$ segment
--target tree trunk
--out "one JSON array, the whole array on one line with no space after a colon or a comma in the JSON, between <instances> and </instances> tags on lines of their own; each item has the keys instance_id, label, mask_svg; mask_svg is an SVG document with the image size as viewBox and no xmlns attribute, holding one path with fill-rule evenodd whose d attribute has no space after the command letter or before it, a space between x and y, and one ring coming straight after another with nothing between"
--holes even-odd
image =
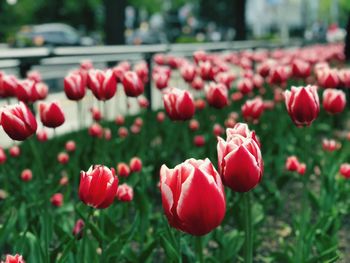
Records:
<instances>
[{"instance_id":1,"label":"tree trunk","mask_svg":"<svg viewBox=\"0 0 350 263\"><path fill-rule=\"evenodd\" d=\"M246 38L246 0L236 0L233 5L232 8L233 8L234 20L234 27L236 31L236 34L235 39L238 40L245 40Z\"/></svg>"},{"instance_id":2,"label":"tree trunk","mask_svg":"<svg viewBox=\"0 0 350 263\"><path fill-rule=\"evenodd\" d=\"M116 45L125 43L124 39L125 23L125 16L126 0L104 0L105 8L105 44L110 45Z\"/></svg>"},{"instance_id":3,"label":"tree trunk","mask_svg":"<svg viewBox=\"0 0 350 263\"><path fill-rule=\"evenodd\" d=\"M348 22L346 27L347 35L346 33L345 46L345 56L347 61L349 62L350 60L350 16L349 14Z\"/></svg>"}]
</instances>

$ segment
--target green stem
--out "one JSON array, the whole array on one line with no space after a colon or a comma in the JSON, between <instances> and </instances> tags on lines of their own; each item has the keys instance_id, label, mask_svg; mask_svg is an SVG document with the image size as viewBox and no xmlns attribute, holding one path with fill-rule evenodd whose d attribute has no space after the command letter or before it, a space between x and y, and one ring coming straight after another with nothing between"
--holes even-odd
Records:
<instances>
[{"instance_id":1,"label":"green stem","mask_svg":"<svg viewBox=\"0 0 350 263\"><path fill-rule=\"evenodd\" d=\"M179 259L179 263L182 263L182 254L181 243L181 239L182 233L180 231L176 231L178 232L178 249L180 257Z\"/></svg>"},{"instance_id":2,"label":"green stem","mask_svg":"<svg viewBox=\"0 0 350 263\"><path fill-rule=\"evenodd\" d=\"M246 193L245 193L243 197L244 205L244 219L245 225L244 223L245 229L245 248L244 252L245 263L252 263L253 261L253 230L251 214L251 210L250 193L248 192Z\"/></svg>"},{"instance_id":3,"label":"green stem","mask_svg":"<svg viewBox=\"0 0 350 263\"><path fill-rule=\"evenodd\" d=\"M204 262L203 257L203 248L202 237L198 236L200 237L196 237L196 250L198 261L199 263L203 263Z\"/></svg>"},{"instance_id":4,"label":"green stem","mask_svg":"<svg viewBox=\"0 0 350 263\"><path fill-rule=\"evenodd\" d=\"M89 212L85 224L83 232L83 236L82 251L81 257L80 257L82 261L81 262L83 263L88 261L85 261L85 252L87 244L87 239L89 238L87 237L89 226L90 228L90 218L92 221L92 216L94 212L94 210L93 208L89 208Z\"/></svg>"}]
</instances>

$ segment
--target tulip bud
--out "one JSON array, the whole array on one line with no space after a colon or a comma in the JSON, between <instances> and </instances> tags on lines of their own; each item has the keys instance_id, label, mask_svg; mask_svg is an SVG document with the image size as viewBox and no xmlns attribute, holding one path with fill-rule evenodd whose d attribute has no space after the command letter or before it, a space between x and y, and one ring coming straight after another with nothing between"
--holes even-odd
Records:
<instances>
[{"instance_id":1,"label":"tulip bud","mask_svg":"<svg viewBox=\"0 0 350 263\"><path fill-rule=\"evenodd\" d=\"M270 84L284 84L287 80L289 76L289 73L286 67L284 66L276 66L271 69L269 73L269 80Z\"/></svg>"},{"instance_id":2,"label":"tulip bud","mask_svg":"<svg viewBox=\"0 0 350 263\"><path fill-rule=\"evenodd\" d=\"M7 158L5 151L4 152L3 148L0 147L0 164L2 164L6 162Z\"/></svg>"},{"instance_id":3,"label":"tulip bud","mask_svg":"<svg viewBox=\"0 0 350 263\"><path fill-rule=\"evenodd\" d=\"M118 176L123 177L128 177L130 174L130 169L128 165L126 163L120 162L119 164L118 162L117 168L117 172Z\"/></svg>"},{"instance_id":4,"label":"tulip bud","mask_svg":"<svg viewBox=\"0 0 350 263\"><path fill-rule=\"evenodd\" d=\"M15 105L9 106L5 106L0 113L0 123L5 131L12 140L18 140L22 141L36 132L37 127L37 123L35 118L33 114L23 102L19 102L21 103Z\"/></svg>"},{"instance_id":5,"label":"tulip bud","mask_svg":"<svg viewBox=\"0 0 350 263\"><path fill-rule=\"evenodd\" d=\"M66 151L69 152L74 152L76 149L76 145L74 141L72 140L70 140L66 142L65 147Z\"/></svg>"},{"instance_id":6,"label":"tulip bud","mask_svg":"<svg viewBox=\"0 0 350 263\"><path fill-rule=\"evenodd\" d=\"M327 112L332 114L341 113L344 109L346 105L346 98L345 94L342 90L330 89L325 89L323 93L323 106L324 108Z\"/></svg>"},{"instance_id":7,"label":"tulip bud","mask_svg":"<svg viewBox=\"0 0 350 263\"><path fill-rule=\"evenodd\" d=\"M309 85L305 87L296 87L292 86L291 91L285 91L285 101L288 112L292 120L298 127L307 125L308 126L316 119L319 113L319 98L317 92L317 87Z\"/></svg>"},{"instance_id":8,"label":"tulip bud","mask_svg":"<svg viewBox=\"0 0 350 263\"><path fill-rule=\"evenodd\" d=\"M25 263L25 261L21 255L17 254L16 255L12 256L14 255L6 255L6 257L5 261L2 261L2 263Z\"/></svg>"},{"instance_id":9,"label":"tulip bud","mask_svg":"<svg viewBox=\"0 0 350 263\"><path fill-rule=\"evenodd\" d=\"M235 75L231 73L232 74L225 72L221 72L215 76L215 80L216 82L224 84L227 89L229 90L231 87L232 83L235 79L236 77Z\"/></svg>"},{"instance_id":10,"label":"tulip bud","mask_svg":"<svg viewBox=\"0 0 350 263\"><path fill-rule=\"evenodd\" d=\"M116 195L117 199L120 201L125 202L129 202L133 200L133 188L125 183L120 185L119 186Z\"/></svg>"},{"instance_id":11,"label":"tulip bud","mask_svg":"<svg viewBox=\"0 0 350 263\"><path fill-rule=\"evenodd\" d=\"M21 179L26 182L32 180L32 171L30 169L26 169L22 171L21 175Z\"/></svg>"},{"instance_id":12,"label":"tulip bud","mask_svg":"<svg viewBox=\"0 0 350 263\"><path fill-rule=\"evenodd\" d=\"M135 64L134 69L135 73L136 73L143 83L147 83L148 81L149 70L147 65L145 61L138 62L140 63Z\"/></svg>"},{"instance_id":13,"label":"tulip bud","mask_svg":"<svg viewBox=\"0 0 350 263\"><path fill-rule=\"evenodd\" d=\"M118 136L122 138L124 138L128 136L128 131L126 127L120 127L118 130Z\"/></svg>"},{"instance_id":14,"label":"tulip bud","mask_svg":"<svg viewBox=\"0 0 350 263\"><path fill-rule=\"evenodd\" d=\"M311 72L311 68L310 64L302 60L298 59L297 59L293 61L292 66L292 75L297 78L306 78L310 76Z\"/></svg>"},{"instance_id":15,"label":"tulip bud","mask_svg":"<svg viewBox=\"0 0 350 263\"><path fill-rule=\"evenodd\" d=\"M223 85L225 84L217 83L219 84L214 83L210 83L207 89L206 90L206 98L208 102L208 104L214 107L219 109L225 107L228 103L228 93L227 88Z\"/></svg>"},{"instance_id":16,"label":"tulip bud","mask_svg":"<svg viewBox=\"0 0 350 263\"><path fill-rule=\"evenodd\" d=\"M341 164L339 171L340 174L346 179L350 179L350 164L348 163L345 163Z\"/></svg>"},{"instance_id":17,"label":"tulip bud","mask_svg":"<svg viewBox=\"0 0 350 263\"><path fill-rule=\"evenodd\" d=\"M201 135L196 135L193 140L194 145L197 147L201 147L205 145L205 137Z\"/></svg>"},{"instance_id":18,"label":"tulip bud","mask_svg":"<svg viewBox=\"0 0 350 263\"><path fill-rule=\"evenodd\" d=\"M137 100L140 107L145 109L149 107L149 103L148 99L142 96L139 96Z\"/></svg>"},{"instance_id":19,"label":"tulip bud","mask_svg":"<svg viewBox=\"0 0 350 263\"><path fill-rule=\"evenodd\" d=\"M130 161L129 165L130 167L130 169L132 173L139 172L142 170L142 163L141 159L137 157L133 157Z\"/></svg>"},{"instance_id":20,"label":"tulip bud","mask_svg":"<svg viewBox=\"0 0 350 263\"><path fill-rule=\"evenodd\" d=\"M102 114L100 110L96 107L92 107L90 110L92 115L92 119L97 122L99 122L102 118Z\"/></svg>"},{"instance_id":21,"label":"tulip bud","mask_svg":"<svg viewBox=\"0 0 350 263\"><path fill-rule=\"evenodd\" d=\"M65 119L64 113L58 103L55 102L51 103L45 103L43 102L39 104L40 119L44 126L51 128L56 128L60 126L64 123Z\"/></svg>"},{"instance_id":22,"label":"tulip bud","mask_svg":"<svg viewBox=\"0 0 350 263\"><path fill-rule=\"evenodd\" d=\"M68 163L69 159L69 155L67 153L63 152L62 152L58 154L57 159L59 163L63 164L63 165Z\"/></svg>"},{"instance_id":23,"label":"tulip bud","mask_svg":"<svg viewBox=\"0 0 350 263\"><path fill-rule=\"evenodd\" d=\"M298 160L296 156L291 156L287 158L285 166L286 170L291 171L297 171L299 166L300 165Z\"/></svg>"},{"instance_id":24,"label":"tulip bud","mask_svg":"<svg viewBox=\"0 0 350 263\"><path fill-rule=\"evenodd\" d=\"M208 159L203 160L188 159L184 163L177 165L173 170L164 165L160 169L160 189L162 197L162 202L164 211L170 225L175 228L192 235L200 236L208 233L218 226L224 218L226 206L224 191L220 176Z\"/></svg>"},{"instance_id":25,"label":"tulip bud","mask_svg":"<svg viewBox=\"0 0 350 263\"><path fill-rule=\"evenodd\" d=\"M208 61L204 62L201 62L199 65L198 70L200 75L202 79L207 81L215 79L214 78L216 73L213 65Z\"/></svg>"},{"instance_id":26,"label":"tulip bud","mask_svg":"<svg viewBox=\"0 0 350 263\"><path fill-rule=\"evenodd\" d=\"M322 69L324 70L320 70L317 74L317 78L319 85L325 88L336 88L339 84L339 82L338 73L336 69Z\"/></svg>"},{"instance_id":27,"label":"tulip bud","mask_svg":"<svg viewBox=\"0 0 350 263\"><path fill-rule=\"evenodd\" d=\"M154 81L157 88L157 89L161 90L167 87L168 86L169 78L165 73L164 75L161 71L160 73L154 73L153 76L152 75Z\"/></svg>"},{"instance_id":28,"label":"tulip bud","mask_svg":"<svg viewBox=\"0 0 350 263\"><path fill-rule=\"evenodd\" d=\"M98 100L102 100L105 101L110 99L115 95L116 91L117 82L113 72L110 68L109 70L108 70L104 72L100 70L90 70L89 73L89 86L94 95Z\"/></svg>"},{"instance_id":29,"label":"tulip bud","mask_svg":"<svg viewBox=\"0 0 350 263\"><path fill-rule=\"evenodd\" d=\"M125 120L123 116L122 115L118 115L115 120L115 123L118 125L123 125L125 122Z\"/></svg>"},{"instance_id":30,"label":"tulip bud","mask_svg":"<svg viewBox=\"0 0 350 263\"><path fill-rule=\"evenodd\" d=\"M94 123L89 127L88 132L90 136L95 137L101 138L103 135L103 128L98 123Z\"/></svg>"},{"instance_id":31,"label":"tulip bud","mask_svg":"<svg viewBox=\"0 0 350 263\"><path fill-rule=\"evenodd\" d=\"M63 205L63 194L59 193L54 194L51 198L50 201L53 206L60 207Z\"/></svg>"},{"instance_id":32,"label":"tulip bud","mask_svg":"<svg viewBox=\"0 0 350 263\"><path fill-rule=\"evenodd\" d=\"M30 80L35 81L33 82L38 83L42 81L42 77L40 73L40 72L33 70L35 71L31 71L27 73L27 79Z\"/></svg>"},{"instance_id":33,"label":"tulip bud","mask_svg":"<svg viewBox=\"0 0 350 263\"><path fill-rule=\"evenodd\" d=\"M72 232L74 236L75 236L77 240L81 239L83 235L83 231L85 224L83 220L82 219L78 219L75 224Z\"/></svg>"},{"instance_id":34,"label":"tulip bud","mask_svg":"<svg viewBox=\"0 0 350 263\"><path fill-rule=\"evenodd\" d=\"M65 186L68 185L69 181L69 178L66 176L62 176L59 182L60 187L61 186Z\"/></svg>"},{"instance_id":35,"label":"tulip bud","mask_svg":"<svg viewBox=\"0 0 350 263\"><path fill-rule=\"evenodd\" d=\"M264 111L265 108L264 103L260 97L258 97L256 98L251 100L247 100L242 106L241 111L242 109L242 114L244 118L246 121L250 121L257 122Z\"/></svg>"},{"instance_id":36,"label":"tulip bud","mask_svg":"<svg viewBox=\"0 0 350 263\"><path fill-rule=\"evenodd\" d=\"M297 173L300 175L304 175L306 171L306 164L304 163L300 163L299 167L298 165Z\"/></svg>"},{"instance_id":37,"label":"tulip bud","mask_svg":"<svg viewBox=\"0 0 350 263\"><path fill-rule=\"evenodd\" d=\"M13 146L9 149L9 153L12 157L16 157L20 156L21 152L20 148L18 147L20 146L15 145Z\"/></svg>"},{"instance_id":38,"label":"tulip bud","mask_svg":"<svg viewBox=\"0 0 350 263\"><path fill-rule=\"evenodd\" d=\"M38 130L36 134L37 138L38 141L43 142L44 142L48 140L48 135L45 129L41 129L43 130Z\"/></svg>"},{"instance_id":39,"label":"tulip bud","mask_svg":"<svg viewBox=\"0 0 350 263\"><path fill-rule=\"evenodd\" d=\"M116 195L118 187L118 178L114 175L113 171L105 166L99 165L91 166L87 172L82 171L80 175L79 198L87 205L96 208L106 208L112 204Z\"/></svg>"},{"instance_id":40,"label":"tulip bud","mask_svg":"<svg viewBox=\"0 0 350 263\"><path fill-rule=\"evenodd\" d=\"M112 134L111 129L107 128L105 128L104 131L104 137L106 141L111 140L112 136Z\"/></svg>"},{"instance_id":41,"label":"tulip bud","mask_svg":"<svg viewBox=\"0 0 350 263\"><path fill-rule=\"evenodd\" d=\"M196 99L195 104L195 108L199 110L203 110L206 106L206 104L205 100L204 100L200 98L198 99Z\"/></svg>"},{"instance_id":42,"label":"tulip bud","mask_svg":"<svg viewBox=\"0 0 350 263\"><path fill-rule=\"evenodd\" d=\"M187 120L193 117L195 110L194 101L192 95L187 91L174 88L173 88L167 91L163 96L163 100L165 108L166 111L169 117L173 120Z\"/></svg>"},{"instance_id":43,"label":"tulip bud","mask_svg":"<svg viewBox=\"0 0 350 263\"><path fill-rule=\"evenodd\" d=\"M76 73L70 73L69 75L64 78L64 91L68 99L77 101L82 99L85 95L86 91L85 83L83 78L80 74Z\"/></svg>"},{"instance_id":44,"label":"tulip bud","mask_svg":"<svg viewBox=\"0 0 350 263\"><path fill-rule=\"evenodd\" d=\"M136 97L140 95L144 92L144 85L142 81L136 73L131 71L129 71L124 74L123 80L122 84L123 83L125 94L130 97Z\"/></svg>"},{"instance_id":45,"label":"tulip bud","mask_svg":"<svg viewBox=\"0 0 350 263\"><path fill-rule=\"evenodd\" d=\"M192 119L189 123L189 128L191 131L195 131L199 129L199 125L200 126L198 121L196 119Z\"/></svg>"},{"instance_id":46,"label":"tulip bud","mask_svg":"<svg viewBox=\"0 0 350 263\"><path fill-rule=\"evenodd\" d=\"M219 124L214 124L213 129L213 134L216 136L220 136L224 131L223 127Z\"/></svg>"},{"instance_id":47,"label":"tulip bud","mask_svg":"<svg viewBox=\"0 0 350 263\"><path fill-rule=\"evenodd\" d=\"M225 185L238 192L247 192L256 186L261 181L263 173L263 160L261 155L260 148L256 141L255 134L250 132L246 134L248 136L242 136L242 131L235 129L226 129L227 137L226 141L219 137L217 146L219 171Z\"/></svg>"},{"instance_id":48,"label":"tulip bud","mask_svg":"<svg viewBox=\"0 0 350 263\"><path fill-rule=\"evenodd\" d=\"M164 112L159 112L157 113L157 117L156 117L158 122L160 122L160 123L164 121L165 120L165 116Z\"/></svg>"}]
</instances>

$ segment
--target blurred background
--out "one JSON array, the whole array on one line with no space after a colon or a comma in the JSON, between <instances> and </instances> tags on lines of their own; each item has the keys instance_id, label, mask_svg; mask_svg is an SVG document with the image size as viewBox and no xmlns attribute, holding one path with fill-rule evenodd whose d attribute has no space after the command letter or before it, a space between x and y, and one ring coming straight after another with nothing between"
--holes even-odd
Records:
<instances>
[{"instance_id":1,"label":"blurred background","mask_svg":"<svg viewBox=\"0 0 350 263\"><path fill-rule=\"evenodd\" d=\"M165 43L190 43L255 39L264 39L268 40L298 38L317 42L336 41L344 38L345 33L343 29L346 24L350 10L350 0L193 0L83 0L79 1L65 0L0 0L0 42L2 48L15 47L44 46L81 46L126 44L131 45Z\"/></svg>"}]
</instances>

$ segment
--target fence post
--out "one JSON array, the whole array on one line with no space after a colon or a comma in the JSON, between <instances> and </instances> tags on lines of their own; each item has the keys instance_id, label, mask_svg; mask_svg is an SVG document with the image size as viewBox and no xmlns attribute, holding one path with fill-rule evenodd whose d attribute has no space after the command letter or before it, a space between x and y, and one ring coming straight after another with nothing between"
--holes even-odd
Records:
<instances>
[{"instance_id":1,"label":"fence post","mask_svg":"<svg viewBox=\"0 0 350 263\"><path fill-rule=\"evenodd\" d=\"M152 110L152 70L153 70L152 66L152 62L154 53L146 53L144 57L148 67L148 81L145 86L145 94L147 99L149 103L149 105L148 110Z\"/></svg>"}]
</instances>

